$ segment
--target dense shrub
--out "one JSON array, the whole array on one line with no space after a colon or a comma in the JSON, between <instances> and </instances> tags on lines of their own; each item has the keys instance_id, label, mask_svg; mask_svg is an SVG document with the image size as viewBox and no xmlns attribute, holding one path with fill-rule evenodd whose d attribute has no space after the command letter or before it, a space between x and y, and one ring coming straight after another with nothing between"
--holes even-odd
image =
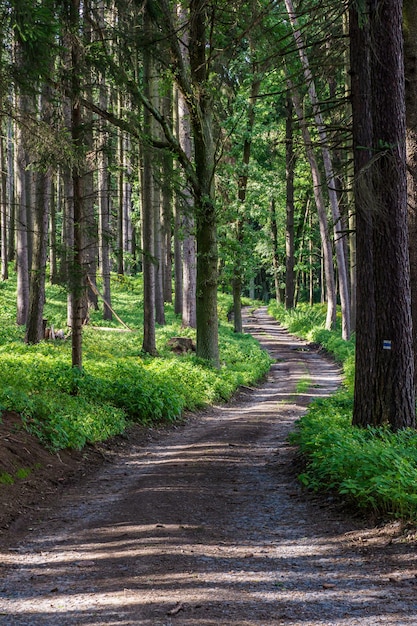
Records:
<instances>
[{"instance_id":1,"label":"dense shrub","mask_svg":"<svg viewBox=\"0 0 417 626\"><path fill-rule=\"evenodd\" d=\"M117 322L103 322L98 312L92 312L90 326L84 329L84 367L82 372L71 367L71 341L42 342L30 347L23 342L23 329L16 329L14 320L15 308L9 304L14 301L14 276L9 283L3 283L0 292L0 307L3 327L0 336L0 409L15 410L21 414L28 428L53 450L69 447L82 448L85 443L101 440L122 432L131 421L147 424L163 420L177 420L185 409L192 410L213 402L230 398L239 385L254 383L268 371L271 360L251 336L234 334L226 319L231 300L228 296L220 298L224 322L220 326L219 334L221 369L214 369L191 354L182 356L174 355L167 347L168 338L180 334L195 338L195 330L181 328L181 320L174 315L171 307L167 307L167 326L157 328L157 347L160 355L154 358L141 354L142 325L141 306L142 291L140 278L126 277L113 278L113 306L132 331L128 331ZM64 290L56 286L49 286L45 316L58 328L65 326L66 296Z\"/></svg>"},{"instance_id":2,"label":"dense shrub","mask_svg":"<svg viewBox=\"0 0 417 626\"><path fill-rule=\"evenodd\" d=\"M296 430L291 436L291 440L299 446L305 462L305 469L299 478L305 486L316 491L328 491L336 493L365 510L371 510L380 515L417 521L417 433L410 429L393 433L387 428L357 428L352 426L354 363L354 340L344 343L339 330L329 331L324 330L325 312L322 306L308 307L304 305L292 311L287 311L274 303L268 310L292 332L312 341L319 343L343 365L345 375L344 388L332 397L312 403L307 413L298 421Z\"/></svg>"}]
</instances>

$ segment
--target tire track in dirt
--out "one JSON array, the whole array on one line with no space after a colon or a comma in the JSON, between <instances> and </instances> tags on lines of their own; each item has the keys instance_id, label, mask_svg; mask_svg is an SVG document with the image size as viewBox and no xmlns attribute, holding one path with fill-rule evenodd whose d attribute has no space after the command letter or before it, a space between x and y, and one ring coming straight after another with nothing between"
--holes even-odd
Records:
<instances>
[{"instance_id":1,"label":"tire track in dirt","mask_svg":"<svg viewBox=\"0 0 417 626\"><path fill-rule=\"evenodd\" d=\"M245 320L245 328L259 339L275 359L267 380L255 390L242 390L235 402L210 409L180 427L164 433L147 446L135 448L91 478L69 490L50 516L38 524L22 543L1 555L3 575L0 582L0 625L83 626L205 626L336 625L417 624L417 607L414 599L417 567L415 553L404 542L397 524L376 529L348 519L331 504L306 495L296 481L292 467L294 452L286 437L312 398L331 394L341 382L337 366L301 341L290 336L261 309Z\"/></svg>"}]
</instances>

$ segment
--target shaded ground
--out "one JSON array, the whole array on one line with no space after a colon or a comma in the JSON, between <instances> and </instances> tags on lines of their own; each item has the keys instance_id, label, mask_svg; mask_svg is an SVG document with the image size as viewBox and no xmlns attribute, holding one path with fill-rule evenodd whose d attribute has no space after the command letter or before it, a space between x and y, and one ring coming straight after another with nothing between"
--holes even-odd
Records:
<instances>
[{"instance_id":1,"label":"shaded ground","mask_svg":"<svg viewBox=\"0 0 417 626\"><path fill-rule=\"evenodd\" d=\"M305 494L294 478L294 451L286 437L312 397L330 394L340 382L336 366L302 342L291 337L260 309L245 325L276 358L267 381L256 390L243 390L235 401L191 418L185 425L162 432L135 431L128 442L120 439L116 446L91 451L93 464L103 466L90 477L80 480L83 459L62 460L79 471L70 484L59 487L59 502L47 498L39 504L33 497L30 522L25 512L3 536L2 564L0 584L0 625L27 625L202 626L335 625L417 624L417 560L414 537L396 523L375 528L350 516L332 502ZM112 459L110 463L98 462L99 455Z\"/></svg>"}]
</instances>

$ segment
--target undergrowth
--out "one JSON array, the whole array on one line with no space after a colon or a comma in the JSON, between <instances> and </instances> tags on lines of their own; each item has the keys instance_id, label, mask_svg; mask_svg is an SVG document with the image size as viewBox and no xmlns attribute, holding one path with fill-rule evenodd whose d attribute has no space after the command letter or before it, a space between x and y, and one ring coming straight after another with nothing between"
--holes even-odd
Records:
<instances>
[{"instance_id":1,"label":"undergrowth","mask_svg":"<svg viewBox=\"0 0 417 626\"><path fill-rule=\"evenodd\" d=\"M235 334L225 316L231 305L231 297L220 297L221 322L219 332L221 367L217 369L200 360L193 354L178 356L168 349L167 342L171 336L186 335L195 338L195 330L181 328L181 322L168 304L166 308L167 325L156 329L158 357L142 355L142 287L140 278L126 277L112 277L112 304L118 315L131 330L127 330L116 321L102 321L100 311L92 312L90 324L83 332L83 372L71 368L71 341L43 341L37 345L28 346L23 342L24 329L15 329L15 283L13 278L1 285L0 294L1 325L0 344L0 410L12 410L20 413L27 428L53 451L68 447L80 449L87 443L106 439L125 430L130 421L144 424L178 420L184 410L192 410L214 402L229 399L239 386L253 383L263 377L270 367L271 359L251 336ZM65 328L66 308L66 292L60 287L48 286L45 316L55 329Z\"/></svg>"},{"instance_id":2,"label":"undergrowth","mask_svg":"<svg viewBox=\"0 0 417 626\"><path fill-rule=\"evenodd\" d=\"M354 366L354 339L344 343L339 327L334 331L325 331L325 309L320 305L310 306L302 305L289 312L272 302L269 310L290 332L320 344L344 367L344 387L331 397L313 402L308 411L297 423L296 431L291 435L291 442L299 446L305 462L305 471L298 477L305 486L315 491L336 493L365 511L372 511L377 515L383 517L400 518L417 522L417 431L407 429L394 433L386 427L359 428L352 426Z\"/></svg>"}]
</instances>

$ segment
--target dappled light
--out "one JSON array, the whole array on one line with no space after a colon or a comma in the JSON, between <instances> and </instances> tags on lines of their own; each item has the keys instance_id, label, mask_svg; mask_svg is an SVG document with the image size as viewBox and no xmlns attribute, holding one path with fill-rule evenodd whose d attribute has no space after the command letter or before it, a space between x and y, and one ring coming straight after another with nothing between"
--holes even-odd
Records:
<instances>
[{"instance_id":1,"label":"dappled light","mask_svg":"<svg viewBox=\"0 0 417 626\"><path fill-rule=\"evenodd\" d=\"M401 543L391 542L396 529L376 531L347 520L336 510L326 512L325 526L321 522L322 502L306 498L291 472L292 447L286 440L294 422L314 396L326 395L337 388L340 380L337 367L311 351L295 350L303 345L274 324L270 330L275 332L274 351L279 357L265 383L255 390L243 389L238 400L206 412L186 428L163 435L143 449L134 450L66 496L61 509L34 532L30 541L2 554L2 562L10 568L1 588L0 623L6 626L30 624L149 626L174 624L207 626L217 623L230 626L280 624L414 624L417 618L417 609L408 604L408 614L402 612L417 565L417 558L405 560ZM300 379L308 380L299 394ZM387 556L387 542L392 546Z\"/></svg>"}]
</instances>

